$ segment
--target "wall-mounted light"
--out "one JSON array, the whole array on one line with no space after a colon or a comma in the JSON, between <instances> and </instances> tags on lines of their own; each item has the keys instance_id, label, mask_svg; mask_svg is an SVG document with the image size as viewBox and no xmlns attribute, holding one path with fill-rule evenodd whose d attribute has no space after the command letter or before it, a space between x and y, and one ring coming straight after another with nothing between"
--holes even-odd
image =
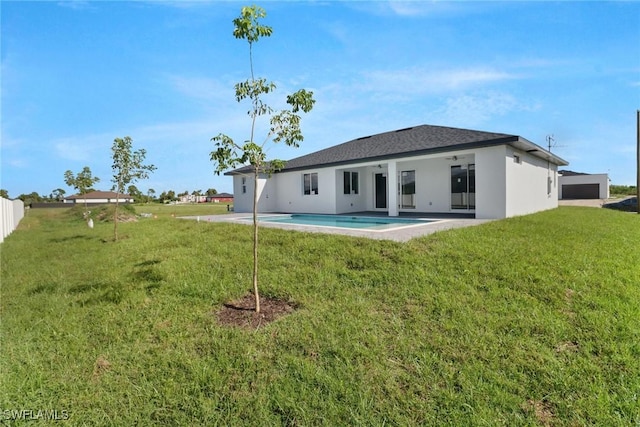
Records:
<instances>
[{"instance_id":1,"label":"wall-mounted light","mask_svg":"<svg viewBox=\"0 0 640 427\"><path fill-rule=\"evenodd\" d=\"M380 164L378 164L378 168L382 168L382 165Z\"/></svg>"},{"instance_id":2,"label":"wall-mounted light","mask_svg":"<svg viewBox=\"0 0 640 427\"><path fill-rule=\"evenodd\" d=\"M457 161L458 157L457 159L457 156L454 155L452 158L453 161Z\"/></svg>"}]
</instances>

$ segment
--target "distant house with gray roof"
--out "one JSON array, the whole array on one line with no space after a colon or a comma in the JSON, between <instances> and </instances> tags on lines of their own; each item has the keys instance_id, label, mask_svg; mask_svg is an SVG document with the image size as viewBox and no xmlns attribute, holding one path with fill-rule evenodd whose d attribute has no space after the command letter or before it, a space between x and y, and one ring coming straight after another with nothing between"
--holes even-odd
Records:
<instances>
[{"instance_id":1,"label":"distant house with gray roof","mask_svg":"<svg viewBox=\"0 0 640 427\"><path fill-rule=\"evenodd\" d=\"M559 189L558 193L559 199L609 199L609 179L608 174L591 174L566 170L559 170Z\"/></svg>"},{"instance_id":2,"label":"distant house with gray roof","mask_svg":"<svg viewBox=\"0 0 640 427\"><path fill-rule=\"evenodd\" d=\"M526 214L558 207L558 167L568 165L566 161L538 145L516 135L429 125L421 125L359 138L290 160L284 168L270 176L260 172L258 182L258 212L336 214L367 211L384 212L391 216L407 213L464 213L477 218L502 218ZM249 165L226 173L234 179L234 206L236 212L251 212L253 201L253 167Z\"/></svg>"},{"instance_id":3,"label":"distant house with gray roof","mask_svg":"<svg viewBox=\"0 0 640 427\"><path fill-rule=\"evenodd\" d=\"M127 194L118 193L110 191L93 191L82 195L84 194L78 194L67 197L64 199L64 203L79 203L84 204L86 199L87 204L101 204L116 203L116 199L120 203L134 203L134 198Z\"/></svg>"}]
</instances>

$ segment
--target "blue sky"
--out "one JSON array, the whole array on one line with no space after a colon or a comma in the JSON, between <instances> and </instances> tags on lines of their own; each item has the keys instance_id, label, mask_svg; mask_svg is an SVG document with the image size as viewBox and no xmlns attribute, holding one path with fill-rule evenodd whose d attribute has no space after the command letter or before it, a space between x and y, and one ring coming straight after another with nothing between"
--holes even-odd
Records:
<instances>
[{"instance_id":1,"label":"blue sky","mask_svg":"<svg viewBox=\"0 0 640 427\"><path fill-rule=\"evenodd\" d=\"M254 45L255 73L277 83L278 90L267 100L274 108L284 108L285 95L303 87L313 91L317 103L301 124L305 139L299 149L273 145L269 157L289 159L359 137L421 124L441 125L515 134L545 147L547 135L554 135L556 146L551 150L570 162L569 170L591 173L609 173L613 184L635 184L636 111L640 106L640 2L391 2L258 2L268 13L263 23L274 28L273 36ZM232 37L232 21L246 2L82 2L1 2L1 186L12 197L35 191L46 196L58 187L72 194L62 178L66 169L78 173L86 165L102 180L95 188L111 189L111 146L115 137L131 136L135 148L147 149L147 162L158 167L149 179L138 183L138 189L175 192L216 189L220 192L232 192L232 178L214 175L209 156L214 147L210 139L222 131L240 142L249 138L248 106L235 102L233 85L249 76L247 42Z\"/></svg>"}]
</instances>

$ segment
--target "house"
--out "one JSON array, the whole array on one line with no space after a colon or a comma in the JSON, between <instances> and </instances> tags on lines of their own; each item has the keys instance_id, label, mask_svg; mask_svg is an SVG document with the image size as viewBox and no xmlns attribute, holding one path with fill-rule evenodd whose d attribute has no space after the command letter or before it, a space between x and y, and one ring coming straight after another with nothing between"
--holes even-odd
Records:
<instances>
[{"instance_id":1,"label":"house","mask_svg":"<svg viewBox=\"0 0 640 427\"><path fill-rule=\"evenodd\" d=\"M206 202L206 196L204 195L186 194L179 197L179 203L202 203Z\"/></svg>"},{"instance_id":2,"label":"house","mask_svg":"<svg viewBox=\"0 0 640 427\"><path fill-rule=\"evenodd\" d=\"M233 203L233 195L228 193L219 193L221 194L209 195L186 195L180 196L179 202L182 203Z\"/></svg>"},{"instance_id":3,"label":"house","mask_svg":"<svg viewBox=\"0 0 640 427\"><path fill-rule=\"evenodd\" d=\"M391 216L407 213L462 213L474 218L495 219L527 214L558 207L558 166L569 165L565 160L520 136L430 125L421 125L359 138L290 160L283 169L271 175L260 173L258 181L258 212L337 214L367 211L383 212ZM253 200L253 167L249 165L226 173L233 178L235 212L251 212Z\"/></svg>"},{"instance_id":4,"label":"house","mask_svg":"<svg viewBox=\"0 0 640 427\"><path fill-rule=\"evenodd\" d=\"M568 170L561 170L559 173L559 189L558 193L559 199L609 199L609 181L608 174L590 174L570 171Z\"/></svg>"},{"instance_id":5,"label":"house","mask_svg":"<svg viewBox=\"0 0 640 427\"><path fill-rule=\"evenodd\" d=\"M218 194L213 195L209 196L206 196L206 202L217 203L233 203L234 199L234 198L233 194L225 193L220 193Z\"/></svg>"},{"instance_id":6,"label":"house","mask_svg":"<svg viewBox=\"0 0 640 427\"><path fill-rule=\"evenodd\" d=\"M99 204L116 203L116 199L120 203L133 203L134 199L130 195L124 194L117 194L116 192L106 191L94 191L85 194L85 195L78 194L67 197L64 199L64 203L77 203L84 204L86 199L86 204Z\"/></svg>"}]
</instances>

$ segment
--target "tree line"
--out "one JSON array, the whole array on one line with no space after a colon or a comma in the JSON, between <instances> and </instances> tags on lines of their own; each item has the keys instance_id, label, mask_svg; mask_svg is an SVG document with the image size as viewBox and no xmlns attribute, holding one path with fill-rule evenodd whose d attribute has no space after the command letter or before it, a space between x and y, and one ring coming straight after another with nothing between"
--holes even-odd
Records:
<instances>
[{"instance_id":1,"label":"tree line","mask_svg":"<svg viewBox=\"0 0 640 427\"><path fill-rule=\"evenodd\" d=\"M205 191L199 190L177 192L173 190L162 191L159 195L152 187L145 192L138 189L134 184L127 187L126 194L130 195L137 203L167 203L177 201L183 196L191 195L196 196L212 196L220 193L214 188L210 188ZM50 203L63 202L67 194L65 190L61 188L56 188L47 195L34 192L21 194L16 197L11 197L9 193L6 189L0 189L0 197L7 199L17 199L22 200L25 204L38 203ZM91 187L86 190L89 193L97 190Z\"/></svg>"}]
</instances>

